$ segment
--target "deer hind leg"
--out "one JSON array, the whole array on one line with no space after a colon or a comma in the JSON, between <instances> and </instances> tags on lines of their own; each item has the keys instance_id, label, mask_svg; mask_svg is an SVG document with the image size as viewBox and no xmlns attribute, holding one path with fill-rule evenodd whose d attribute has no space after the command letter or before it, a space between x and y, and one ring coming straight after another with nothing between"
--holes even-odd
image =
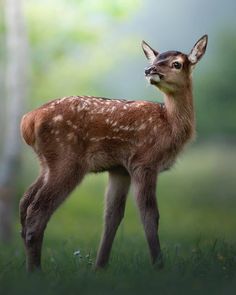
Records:
<instances>
[{"instance_id":1,"label":"deer hind leg","mask_svg":"<svg viewBox=\"0 0 236 295\"><path fill-rule=\"evenodd\" d=\"M24 239L25 245L28 271L32 271L35 269L40 268L41 262L41 251L44 232L48 221L55 210L65 199L68 195L83 178L84 174L75 163L57 163L57 166L53 166L49 167L49 173L47 181L38 191L33 200L27 209L27 214L25 222L25 235Z\"/></svg>"},{"instance_id":2,"label":"deer hind leg","mask_svg":"<svg viewBox=\"0 0 236 295\"><path fill-rule=\"evenodd\" d=\"M142 169L136 172L132 177L132 181L134 185L135 199L140 212L141 219L144 229L150 252L151 259L152 263L157 265L160 269L163 265L160 245L158 233L159 215L157 204L155 190L156 192L156 175L155 171Z\"/></svg>"},{"instance_id":3,"label":"deer hind leg","mask_svg":"<svg viewBox=\"0 0 236 295\"><path fill-rule=\"evenodd\" d=\"M106 194L106 200L104 216L104 222L105 220L104 228L96 261L95 268L101 268L105 267L108 262L111 249L114 238L119 225L124 215L125 206L127 195L130 185L130 176L123 172L117 171L113 171L109 173L109 183Z\"/></svg>"},{"instance_id":4,"label":"deer hind leg","mask_svg":"<svg viewBox=\"0 0 236 295\"><path fill-rule=\"evenodd\" d=\"M25 221L27 213L27 209L30 204L33 200L36 194L40 188L44 185L47 175L48 169L45 160L42 158L44 157L40 157L41 172L39 176L36 180L28 189L24 194L20 201L19 207L20 219L22 227L22 229L21 234L23 239L25 236Z\"/></svg>"}]
</instances>

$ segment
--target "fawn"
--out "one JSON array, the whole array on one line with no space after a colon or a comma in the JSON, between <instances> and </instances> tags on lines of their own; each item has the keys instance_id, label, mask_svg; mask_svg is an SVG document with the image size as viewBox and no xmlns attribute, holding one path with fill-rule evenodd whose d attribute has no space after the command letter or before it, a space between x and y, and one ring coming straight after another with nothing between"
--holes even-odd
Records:
<instances>
[{"instance_id":1,"label":"fawn","mask_svg":"<svg viewBox=\"0 0 236 295\"><path fill-rule=\"evenodd\" d=\"M106 201L104 217L104 229L95 265L96 268L102 268L106 266L117 229L124 215L126 199L131 181L134 187L135 200L139 209L149 248L152 263L162 266L162 259L158 233L159 213L155 194L158 174L172 166L177 156L187 142L193 139L195 130L195 121L192 92L192 82L191 73L193 68L204 54L207 46L208 37L205 35L197 41L189 55L176 51L168 51L160 54L143 41L142 48L151 65L145 69L145 75L149 83L159 88L164 94L164 104L147 101L130 101L89 96L72 96L54 100L24 115L21 122L21 133L26 143L31 146L39 158L41 170L40 175L25 193L20 202L20 215L22 227L22 236L25 246L27 261L27 269L31 271L41 267L41 251L44 232L48 221L55 210L66 198L71 191L81 182L86 173L109 171L109 183L106 195Z\"/></svg>"}]
</instances>

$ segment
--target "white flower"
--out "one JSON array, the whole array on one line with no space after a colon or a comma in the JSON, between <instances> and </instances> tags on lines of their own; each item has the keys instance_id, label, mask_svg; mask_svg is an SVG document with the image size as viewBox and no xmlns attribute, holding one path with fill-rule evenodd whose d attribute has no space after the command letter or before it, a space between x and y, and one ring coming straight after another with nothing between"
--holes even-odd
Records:
<instances>
[{"instance_id":1,"label":"white flower","mask_svg":"<svg viewBox=\"0 0 236 295\"><path fill-rule=\"evenodd\" d=\"M75 256L79 256L80 254L80 250L78 250L74 252L73 255Z\"/></svg>"}]
</instances>

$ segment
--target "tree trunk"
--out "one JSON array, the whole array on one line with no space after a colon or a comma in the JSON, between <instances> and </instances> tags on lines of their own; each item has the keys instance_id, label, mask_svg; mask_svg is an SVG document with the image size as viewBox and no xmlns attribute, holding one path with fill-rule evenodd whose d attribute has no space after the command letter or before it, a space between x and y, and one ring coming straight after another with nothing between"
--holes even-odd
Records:
<instances>
[{"instance_id":1,"label":"tree trunk","mask_svg":"<svg viewBox=\"0 0 236 295\"><path fill-rule=\"evenodd\" d=\"M12 231L13 207L13 203L16 192L16 179L19 173L20 155L20 145L19 124L25 104L26 95L27 65L27 48L28 50L23 11L22 0L5 0L5 17L6 39L6 112L5 133L3 140L3 146L2 159L0 167L0 239L6 242L10 240Z\"/></svg>"}]
</instances>

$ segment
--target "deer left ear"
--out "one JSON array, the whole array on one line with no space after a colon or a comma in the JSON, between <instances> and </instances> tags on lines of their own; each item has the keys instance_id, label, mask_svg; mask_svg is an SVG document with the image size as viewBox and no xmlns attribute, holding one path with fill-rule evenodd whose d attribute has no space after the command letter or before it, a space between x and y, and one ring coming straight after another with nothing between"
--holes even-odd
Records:
<instances>
[{"instance_id":1,"label":"deer left ear","mask_svg":"<svg viewBox=\"0 0 236 295\"><path fill-rule=\"evenodd\" d=\"M156 58L159 54L159 53L150 46L144 41L142 41L142 48L144 52L145 55L151 64L153 63Z\"/></svg>"},{"instance_id":2,"label":"deer left ear","mask_svg":"<svg viewBox=\"0 0 236 295\"><path fill-rule=\"evenodd\" d=\"M188 58L192 65L194 65L201 59L204 54L205 53L208 41L208 37L209 36L205 35L199 39L194 46L191 51L189 55L188 54Z\"/></svg>"}]
</instances>

